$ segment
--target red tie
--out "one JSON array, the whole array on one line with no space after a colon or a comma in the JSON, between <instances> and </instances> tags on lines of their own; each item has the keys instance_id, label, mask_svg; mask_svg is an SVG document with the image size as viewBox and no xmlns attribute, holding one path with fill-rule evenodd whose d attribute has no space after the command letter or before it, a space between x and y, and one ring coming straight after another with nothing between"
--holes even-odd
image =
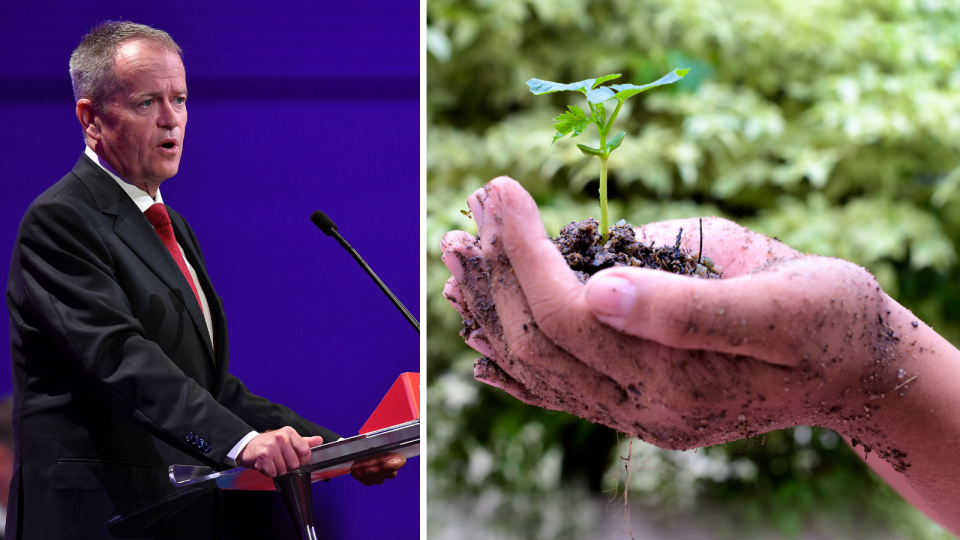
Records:
<instances>
[{"instance_id":1,"label":"red tie","mask_svg":"<svg viewBox=\"0 0 960 540\"><path fill-rule=\"evenodd\" d=\"M188 270L186 263L176 242L171 220L164 204L160 203L156 203L151 206L144 212L144 216L150 221L158 235L180 269L194 294L203 312L202 304L197 290L193 280Z\"/></svg>"}]
</instances>

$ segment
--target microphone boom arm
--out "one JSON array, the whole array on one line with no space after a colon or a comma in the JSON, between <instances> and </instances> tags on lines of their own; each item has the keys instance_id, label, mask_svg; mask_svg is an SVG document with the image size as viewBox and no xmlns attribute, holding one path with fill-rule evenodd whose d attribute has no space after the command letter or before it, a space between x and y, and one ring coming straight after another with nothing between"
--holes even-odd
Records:
<instances>
[{"instance_id":1,"label":"microphone boom arm","mask_svg":"<svg viewBox=\"0 0 960 540\"><path fill-rule=\"evenodd\" d=\"M419 323L377 275L372 270L355 249L351 247L347 241L339 234L336 228L332 228L329 235L334 237L351 255L376 283L380 289L384 292L395 306L415 329L420 334L420 327Z\"/></svg>"}]
</instances>

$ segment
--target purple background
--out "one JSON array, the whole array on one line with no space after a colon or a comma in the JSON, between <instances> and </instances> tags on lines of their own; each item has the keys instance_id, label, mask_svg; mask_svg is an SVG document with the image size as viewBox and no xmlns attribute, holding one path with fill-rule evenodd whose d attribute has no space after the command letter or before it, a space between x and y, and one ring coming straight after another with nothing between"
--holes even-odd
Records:
<instances>
[{"instance_id":1,"label":"purple background","mask_svg":"<svg viewBox=\"0 0 960 540\"><path fill-rule=\"evenodd\" d=\"M10 254L20 217L32 199L69 171L84 149L67 70L69 55L87 29L106 19L127 19L167 30L183 49L189 90L189 118L180 173L161 187L165 202L188 218L199 239L218 294L224 297L231 338L231 370L254 391L348 437L356 433L400 372L419 371L418 335L336 241L323 235L308 221L312 210L322 209L338 224L339 230L419 321L419 5L415 2L361 0L347 3L312 2L276 9L266 2L241 1L169 4L121 2L36 1L0 3L0 119L0 158L3 164L0 204L0 253ZM419 538L419 459L414 457L397 480L370 489L346 477L314 486L315 516L332 538ZM0 393L12 392L9 374L0 376ZM1 348L0 365L9 366L9 347Z\"/></svg>"}]
</instances>

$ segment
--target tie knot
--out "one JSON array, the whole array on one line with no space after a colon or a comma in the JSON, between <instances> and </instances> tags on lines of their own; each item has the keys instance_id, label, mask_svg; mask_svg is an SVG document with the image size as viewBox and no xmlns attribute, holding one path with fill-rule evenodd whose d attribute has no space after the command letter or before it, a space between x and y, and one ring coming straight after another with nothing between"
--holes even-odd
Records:
<instances>
[{"instance_id":1,"label":"tie knot","mask_svg":"<svg viewBox=\"0 0 960 540\"><path fill-rule=\"evenodd\" d=\"M144 215L153 226L157 229L164 228L172 223L164 204L160 203L156 203L148 208L144 213Z\"/></svg>"}]
</instances>

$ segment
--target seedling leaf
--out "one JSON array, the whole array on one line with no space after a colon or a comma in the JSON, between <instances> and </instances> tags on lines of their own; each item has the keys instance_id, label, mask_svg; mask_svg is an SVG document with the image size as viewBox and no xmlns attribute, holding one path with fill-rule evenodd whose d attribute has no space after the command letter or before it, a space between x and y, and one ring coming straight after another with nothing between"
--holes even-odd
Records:
<instances>
[{"instance_id":1,"label":"seedling leaf","mask_svg":"<svg viewBox=\"0 0 960 540\"><path fill-rule=\"evenodd\" d=\"M581 151L584 155L591 156L602 157L603 153L600 150L592 148L582 144L577 144L577 146Z\"/></svg>"},{"instance_id":2,"label":"seedling leaf","mask_svg":"<svg viewBox=\"0 0 960 540\"><path fill-rule=\"evenodd\" d=\"M587 99L590 103L599 104L618 96L610 89L615 86L606 86L593 89L586 92Z\"/></svg>"},{"instance_id":3,"label":"seedling leaf","mask_svg":"<svg viewBox=\"0 0 960 540\"><path fill-rule=\"evenodd\" d=\"M574 137L582 133L583 129L594 121L594 117L587 118L583 110L577 106L568 106L569 111L559 116L554 119L555 123L553 126L557 131L553 139L552 144L572 131Z\"/></svg>"},{"instance_id":4,"label":"seedling leaf","mask_svg":"<svg viewBox=\"0 0 960 540\"><path fill-rule=\"evenodd\" d=\"M654 87L671 84L682 79L689 71L689 69L677 69L658 80L652 83L640 86L629 84L612 85L608 87L617 91L616 97L621 103L630 97Z\"/></svg>"},{"instance_id":5,"label":"seedling leaf","mask_svg":"<svg viewBox=\"0 0 960 540\"><path fill-rule=\"evenodd\" d=\"M605 126L606 122L606 113L604 105L602 103L594 104L588 102L593 116L594 122L599 126Z\"/></svg>"},{"instance_id":6,"label":"seedling leaf","mask_svg":"<svg viewBox=\"0 0 960 540\"><path fill-rule=\"evenodd\" d=\"M594 89L604 82L615 79L619 78L622 74L610 74L612 75L607 75L597 78L595 83L591 87L591 89Z\"/></svg>"},{"instance_id":7,"label":"seedling leaf","mask_svg":"<svg viewBox=\"0 0 960 540\"><path fill-rule=\"evenodd\" d=\"M585 94L589 102L593 104L601 103L609 100L615 97L614 92L608 87L597 87L602 83L614 79L619 78L621 74L612 74L593 79L588 79L581 81L567 84L559 83L537 79L530 79L527 83L532 93L539 95L561 91L579 91Z\"/></svg>"},{"instance_id":8,"label":"seedling leaf","mask_svg":"<svg viewBox=\"0 0 960 540\"><path fill-rule=\"evenodd\" d=\"M585 156L597 156L600 160L600 222L601 242L605 238L608 230L607 181L607 161L610 153L621 145L625 133L621 132L607 140L607 135L621 109L623 102L630 97L646 90L659 86L670 84L683 78L691 70L687 69L677 69L651 84L639 86L630 84L599 86L604 82L619 78L621 74L612 74L568 84L532 79L527 81L530 91L536 95L564 91L579 91L586 96L591 114L589 119L581 108L569 105L569 110L554 119L556 132L551 145L571 132L573 137L580 135L587 125L595 123L599 132L602 147L598 149L579 144L577 146ZM619 101L608 122L606 107L602 104L614 98Z\"/></svg>"},{"instance_id":9,"label":"seedling leaf","mask_svg":"<svg viewBox=\"0 0 960 540\"><path fill-rule=\"evenodd\" d=\"M535 79L530 79L527 83L531 92L537 95L561 91L580 91L586 93L586 88L592 88L596 79L589 79L569 84L565 84Z\"/></svg>"},{"instance_id":10,"label":"seedling leaf","mask_svg":"<svg viewBox=\"0 0 960 540\"><path fill-rule=\"evenodd\" d=\"M607 146L607 151L608 155L614 150L619 147L624 137L625 132L620 132L611 139Z\"/></svg>"}]
</instances>

